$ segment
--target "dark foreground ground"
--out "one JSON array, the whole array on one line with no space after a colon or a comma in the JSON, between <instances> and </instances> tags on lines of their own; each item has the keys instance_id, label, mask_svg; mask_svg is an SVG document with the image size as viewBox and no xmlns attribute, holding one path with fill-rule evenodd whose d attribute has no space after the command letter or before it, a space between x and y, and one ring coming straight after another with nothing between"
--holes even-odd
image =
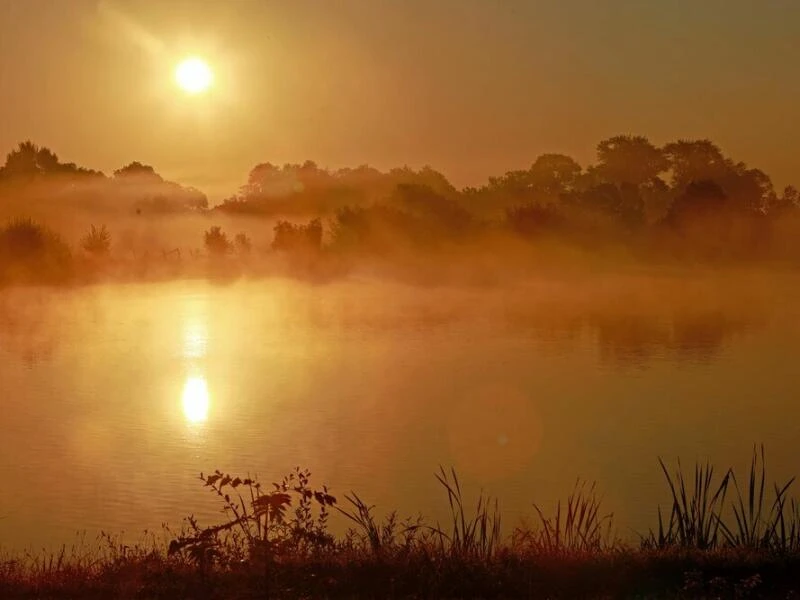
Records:
<instances>
[{"instance_id":1,"label":"dark foreground ground","mask_svg":"<svg viewBox=\"0 0 800 600\"><path fill-rule=\"evenodd\" d=\"M355 557L351 560L321 558L302 562L273 564L266 569L253 564L206 570L177 559L169 559L156 554L92 565L44 564L35 572L20 569L11 561L0 567L0 598L156 598L237 599L271 597L282 598L800 598L800 555L780 557L753 552L733 551L648 551L620 550L592 555L525 556L502 552L492 561L438 558L420 553L388 559Z\"/></svg>"}]
</instances>

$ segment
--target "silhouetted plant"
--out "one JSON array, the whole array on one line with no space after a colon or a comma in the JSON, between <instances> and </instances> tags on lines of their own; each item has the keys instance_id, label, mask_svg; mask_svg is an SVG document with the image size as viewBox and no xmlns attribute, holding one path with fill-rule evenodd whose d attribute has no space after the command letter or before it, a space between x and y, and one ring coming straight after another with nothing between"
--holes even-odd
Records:
<instances>
[{"instance_id":1,"label":"silhouetted plant","mask_svg":"<svg viewBox=\"0 0 800 600\"><path fill-rule=\"evenodd\" d=\"M6 277L28 281L55 281L67 278L71 270L71 253L69 248L57 234L27 218L13 220L0 230L0 277L5 273Z\"/></svg>"},{"instance_id":2,"label":"silhouetted plant","mask_svg":"<svg viewBox=\"0 0 800 600\"><path fill-rule=\"evenodd\" d=\"M26 259L38 256L43 253L47 244L48 232L40 225L34 222L29 218L12 220L2 231L2 237L0 237L4 252L16 259Z\"/></svg>"},{"instance_id":3,"label":"silhouetted plant","mask_svg":"<svg viewBox=\"0 0 800 600\"><path fill-rule=\"evenodd\" d=\"M704 550L715 548L718 544L725 499L732 474L729 468L717 485L714 481L714 468L710 465L695 464L693 487L689 488L679 460L674 477L670 475L664 462L659 457L659 463L670 489L672 500L669 522L664 523L660 506L658 510L658 531L650 533L643 543L647 547L665 548L675 546Z\"/></svg>"},{"instance_id":4,"label":"silhouetted plant","mask_svg":"<svg viewBox=\"0 0 800 600\"><path fill-rule=\"evenodd\" d=\"M538 518L538 527L533 528L521 527L515 528L512 537L512 545L521 550L538 554L583 553L597 553L615 546L611 531L613 520L613 513L602 515L600 511L601 501L597 495L595 482L588 487L585 481L577 480L573 489L562 508L562 502L558 502L554 516L548 518L538 504L533 504Z\"/></svg>"},{"instance_id":5,"label":"silhouetted plant","mask_svg":"<svg viewBox=\"0 0 800 600\"><path fill-rule=\"evenodd\" d=\"M81 245L84 250L93 255L98 257L108 255L111 243L111 235L104 224L99 229L92 224L90 231L81 238Z\"/></svg>"},{"instance_id":6,"label":"silhouetted plant","mask_svg":"<svg viewBox=\"0 0 800 600\"><path fill-rule=\"evenodd\" d=\"M204 485L220 498L228 520L222 524L202 528L193 517L188 517L188 529L170 543L169 554L184 552L196 563L207 567L217 561L244 558L266 563L289 552L294 556L302 556L317 552L332 545L333 539L327 530L329 507L335 505L337 499L330 494L326 486L316 490L310 487L310 472L298 468L280 482L273 484L274 489L265 491L256 479L236 477L217 471L208 476L199 475ZM293 506L294 510L291 516L287 513ZM315 515L314 504L318 507Z\"/></svg>"},{"instance_id":7,"label":"silhouetted plant","mask_svg":"<svg viewBox=\"0 0 800 600\"><path fill-rule=\"evenodd\" d=\"M499 547L501 530L501 518L497 501L479 494L474 515L468 517L456 471L451 468L449 476L442 466L435 476L447 492L451 516L451 528L449 534L437 527L436 531L440 534L442 548L446 539L451 555L467 558L475 558L485 560L491 559Z\"/></svg>"},{"instance_id":8,"label":"silhouetted plant","mask_svg":"<svg viewBox=\"0 0 800 600\"><path fill-rule=\"evenodd\" d=\"M760 452L754 447L746 492L741 488L733 472L731 476L737 495L733 505L735 527L730 527L722 521L721 529L728 544L735 547L748 547L756 549L774 549L785 551L797 545L797 536L796 507L791 504L787 507L787 492L794 481L794 476L782 486L774 484L774 498L767 513L765 480L766 476L764 449L762 444ZM791 510L787 516L786 512L787 508Z\"/></svg>"},{"instance_id":9,"label":"silhouetted plant","mask_svg":"<svg viewBox=\"0 0 800 600\"><path fill-rule=\"evenodd\" d=\"M231 245L226 235L222 230L220 226L213 226L204 233L204 246L209 253L214 256L222 256L228 253L231 249Z\"/></svg>"},{"instance_id":10,"label":"silhouetted plant","mask_svg":"<svg viewBox=\"0 0 800 600\"><path fill-rule=\"evenodd\" d=\"M429 536L424 535L434 533L434 528L425 525L421 516L414 520L409 518L400 523L395 511L389 513L383 522L379 523L373 515L374 506L367 505L357 494L351 491L351 495L345 495L345 499L351 504L353 510L348 510L338 506L334 507L343 515L356 524L357 528L353 533L360 538L362 545L370 549L373 554L383 556L392 553L400 552L407 553L417 544L426 545Z\"/></svg>"},{"instance_id":11,"label":"silhouetted plant","mask_svg":"<svg viewBox=\"0 0 800 600\"><path fill-rule=\"evenodd\" d=\"M247 255L251 253L252 247L252 243L249 237L245 233L241 232L235 236L234 242L237 252L243 255Z\"/></svg>"}]
</instances>

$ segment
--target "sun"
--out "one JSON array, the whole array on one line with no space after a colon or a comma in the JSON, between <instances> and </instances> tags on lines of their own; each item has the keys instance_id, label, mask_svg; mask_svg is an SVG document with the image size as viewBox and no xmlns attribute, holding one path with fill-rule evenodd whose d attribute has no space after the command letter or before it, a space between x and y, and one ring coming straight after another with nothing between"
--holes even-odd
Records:
<instances>
[{"instance_id":1,"label":"sun","mask_svg":"<svg viewBox=\"0 0 800 600\"><path fill-rule=\"evenodd\" d=\"M177 66L175 70L175 81L181 89L190 94L199 94L208 90L213 83L213 73L207 62L200 58L196 57L190 57L181 61Z\"/></svg>"}]
</instances>

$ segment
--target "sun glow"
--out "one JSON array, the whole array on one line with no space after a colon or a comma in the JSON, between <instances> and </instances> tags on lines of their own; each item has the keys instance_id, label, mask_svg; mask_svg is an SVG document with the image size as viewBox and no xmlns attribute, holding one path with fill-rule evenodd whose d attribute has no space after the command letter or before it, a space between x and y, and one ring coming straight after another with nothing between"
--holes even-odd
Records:
<instances>
[{"instance_id":1,"label":"sun glow","mask_svg":"<svg viewBox=\"0 0 800 600\"><path fill-rule=\"evenodd\" d=\"M175 71L175 81L181 89L190 94L198 94L206 91L212 86L214 78L212 70L206 62L200 58L196 57L191 57L185 59L178 64Z\"/></svg>"},{"instance_id":2,"label":"sun glow","mask_svg":"<svg viewBox=\"0 0 800 600\"><path fill-rule=\"evenodd\" d=\"M192 423L201 423L207 421L210 404L208 389L206 381L201 377L190 377L185 383L182 396L183 410L185 416L188 421Z\"/></svg>"}]
</instances>

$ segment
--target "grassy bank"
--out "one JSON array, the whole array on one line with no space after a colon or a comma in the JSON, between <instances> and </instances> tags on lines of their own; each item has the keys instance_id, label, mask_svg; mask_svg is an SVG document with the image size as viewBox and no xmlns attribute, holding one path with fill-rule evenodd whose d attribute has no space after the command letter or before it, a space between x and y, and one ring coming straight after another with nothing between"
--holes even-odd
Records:
<instances>
[{"instance_id":1,"label":"grassy bank","mask_svg":"<svg viewBox=\"0 0 800 600\"><path fill-rule=\"evenodd\" d=\"M424 518L400 519L394 512L379 520L374 509L353 492L337 498L325 487L312 486L310 472L299 470L270 485L218 472L200 478L205 489L218 498L225 516L218 524L202 525L188 516L180 530L129 547L105 535L96 549L72 549L46 556L0 557L0 598L197 598L312 597L403 598L429 597L686 598L792 598L800 596L800 511L790 492L793 482L768 482L762 449L755 451L749 473L739 478L732 470L718 471L708 465L697 465L691 471L661 463L665 482L672 495L671 505L659 510L659 521L635 543L623 542L615 534L612 514L607 514L595 486L578 482L571 494L551 511L533 505L534 525L516 528L507 536L501 535L501 513L497 502L485 496L464 499L456 473L442 469L436 474L451 512L446 523L428 522ZM334 514L347 520L352 526L344 535L334 536L327 525Z\"/></svg>"},{"instance_id":2,"label":"grassy bank","mask_svg":"<svg viewBox=\"0 0 800 600\"><path fill-rule=\"evenodd\" d=\"M248 598L265 597L306 598L310 597L379 598L472 598L476 597L525 598L797 598L800 559L744 552L652 551L624 550L590 555L524 556L505 551L487 562L459 557L439 558L420 553L383 560L364 554L297 560L286 559L272 566L268 573L251 564L204 572L192 565L153 553L130 557L105 564L77 566L63 563L32 572L21 572L7 566L3 568L0 596L4 598Z\"/></svg>"}]
</instances>

